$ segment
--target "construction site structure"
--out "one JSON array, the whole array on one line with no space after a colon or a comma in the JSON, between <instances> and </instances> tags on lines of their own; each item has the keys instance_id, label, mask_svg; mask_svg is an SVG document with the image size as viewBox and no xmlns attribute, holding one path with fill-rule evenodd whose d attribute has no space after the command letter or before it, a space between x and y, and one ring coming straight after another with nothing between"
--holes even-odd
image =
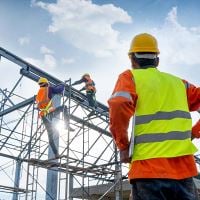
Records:
<instances>
[{"instance_id":1,"label":"construction site structure","mask_svg":"<svg viewBox=\"0 0 200 200\"><path fill-rule=\"evenodd\" d=\"M3 48L0 47L1 65L7 64L4 60L9 61L13 68L17 66L19 69L18 79L11 89L7 88L0 88L0 178L0 200L9 199L16 200L20 199L31 200L38 200L91 199L128 199L130 191L130 187L127 183L127 166L122 167L119 161L116 147L108 130L109 125L108 110L106 106L99 102L94 115L88 118L88 114L93 110L88 104L87 97L83 94L71 86L71 79L62 81L29 63ZM76 131L72 131L63 127L63 118L62 113L53 117L52 122L54 128L49 130L54 137L54 141L59 151L59 157L55 157L49 144L47 135L47 131L42 121L38 116L38 110L35 101L35 96L26 97L18 93L18 88L23 91L23 80L28 78L29 90L34 85L33 81L38 81L39 77L44 77L48 79L51 85L55 85L65 82L65 90L63 94L62 104L68 108L70 117L69 124ZM13 69L6 69L9 74L11 70ZM126 187L127 192L122 188ZM7 76L6 74L0 76Z\"/></svg>"},{"instance_id":2,"label":"construction site structure","mask_svg":"<svg viewBox=\"0 0 200 200\"><path fill-rule=\"evenodd\" d=\"M8 60L13 67L17 66L19 69L18 79L12 88L0 88L0 200L67 200L84 199L99 200L103 199L118 200L128 200L130 193L130 186L127 179L128 166L120 164L118 153L109 130L108 107L97 101L97 107L94 115L88 118L88 114L93 110L88 104L87 97L83 94L71 86L71 79L62 81L13 54L5 49L0 47L0 52L1 60ZM38 110L35 101L35 96L25 97L19 93L23 88L22 84L24 79L29 80L30 88L34 81L38 81L39 77L44 77L48 79L51 85L55 85L65 82L65 90L63 94L62 105L67 107L69 112L69 124L75 131L71 131L63 126L63 118L62 113L53 117L52 122L54 128L49 130L53 136L55 144L59 151L59 156L55 157L49 144L47 131L42 121L38 116ZM196 155L196 161L200 166L200 160L199 155ZM200 192L200 185L197 179L195 181ZM0 65L6 64L2 61ZM13 69L7 69L8 72ZM1 76L7 76L2 74Z\"/></svg>"}]
</instances>

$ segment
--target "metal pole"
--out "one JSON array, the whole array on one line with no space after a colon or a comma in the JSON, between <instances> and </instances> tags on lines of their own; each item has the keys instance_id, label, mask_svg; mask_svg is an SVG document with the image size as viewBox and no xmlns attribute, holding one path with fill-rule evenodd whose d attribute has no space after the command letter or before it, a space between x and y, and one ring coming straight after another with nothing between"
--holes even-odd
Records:
<instances>
[{"instance_id":1,"label":"metal pole","mask_svg":"<svg viewBox=\"0 0 200 200\"><path fill-rule=\"evenodd\" d=\"M33 124L34 118L34 104L32 104L33 108L32 110L31 123L30 136L30 140L28 146L28 158L30 161L31 151L32 151L31 147L31 143L33 139L33 126L34 122ZM25 200L29 199L28 198L29 186L30 185L29 182L29 176L30 176L32 175L28 173L30 173L30 165L28 162L27 168L27 172L26 187L26 193ZM32 178L34 182L34 177L32 177ZM31 106L30 104L29 108ZM33 192L32 190L31 192ZM25 114L24 115L25 117Z\"/></svg>"},{"instance_id":2,"label":"metal pole","mask_svg":"<svg viewBox=\"0 0 200 200\"><path fill-rule=\"evenodd\" d=\"M73 200L72 194L73 192L73 182L74 184L73 180L74 182L73 175L71 174L69 174L69 200Z\"/></svg>"},{"instance_id":3,"label":"metal pole","mask_svg":"<svg viewBox=\"0 0 200 200\"><path fill-rule=\"evenodd\" d=\"M15 173L14 188L19 189L20 176L21 168L21 161L17 160L16 165ZM13 196L12 200L18 200L18 191L17 191L13 193Z\"/></svg>"},{"instance_id":4,"label":"metal pole","mask_svg":"<svg viewBox=\"0 0 200 200\"><path fill-rule=\"evenodd\" d=\"M117 162L118 160L118 154L116 146L115 147L115 163L116 161L115 169L116 173L115 178L115 184L116 182L115 189L115 200L122 200L122 192L120 191L121 189L120 185L121 187L120 181L121 183L121 171L120 173L121 168L119 163Z\"/></svg>"},{"instance_id":5,"label":"metal pole","mask_svg":"<svg viewBox=\"0 0 200 200\"><path fill-rule=\"evenodd\" d=\"M68 198L68 192L69 176L69 153L70 137L70 129L69 131L70 124L70 116L69 118L68 124L69 123L67 134L67 145L66 160L66 177L65 192L65 199L67 200ZM70 115L70 109L71 101L70 103L71 99L71 91L72 93L71 86L71 77L69 80L69 94L68 107L68 111L69 117Z\"/></svg>"},{"instance_id":6,"label":"metal pole","mask_svg":"<svg viewBox=\"0 0 200 200\"><path fill-rule=\"evenodd\" d=\"M13 88L10 92L6 99L4 99L4 101L0 108L0 112L8 99L9 100L10 97L16 88L19 84L23 77L23 75L21 75L21 76Z\"/></svg>"}]
</instances>

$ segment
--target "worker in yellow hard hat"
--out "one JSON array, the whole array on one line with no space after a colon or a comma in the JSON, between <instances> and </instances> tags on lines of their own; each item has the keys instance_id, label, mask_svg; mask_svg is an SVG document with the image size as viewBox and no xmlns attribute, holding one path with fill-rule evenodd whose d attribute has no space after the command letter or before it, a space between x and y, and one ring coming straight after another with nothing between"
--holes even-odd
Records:
<instances>
[{"instance_id":1,"label":"worker in yellow hard hat","mask_svg":"<svg viewBox=\"0 0 200 200\"><path fill-rule=\"evenodd\" d=\"M38 81L39 86L40 85L44 84L48 84L48 79L44 77L40 77Z\"/></svg>"},{"instance_id":2,"label":"worker in yellow hard hat","mask_svg":"<svg viewBox=\"0 0 200 200\"><path fill-rule=\"evenodd\" d=\"M49 83L48 79L44 77L40 77L38 81L38 83L40 87L37 94L36 99L37 105L40 112L39 113L40 117L41 117L46 128L48 133L49 141L51 147L56 157L57 155L58 157L58 151L54 142L53 135L53 129L51 121L53 115L57 115L61 112L65 112L63 114L66 127L67 129L68 127L70 131L74 131L74 129L69 126L69 116L68 111L66 106L61 106L61 97L64 91L65 86L63 82L55 86L51 86Z\"/></svg>"},{"instance_id":3,"label":"worker in yellow hard hat","mask_svg":"<svg viewBox=\"0 0 200 200\"><path fill-rule=\"evenodd\" d=\"M86 74L83 74L80 80L76 81L72 84L72 86L77 85L83 83L85 83L85 86L81 89L79 90L81 91L86 90L86 93L89 106L91 106L93 110L89 113L88 117L93 116L91 115L95 114L95 110L97 106L96 97L96 89L94 81L93 81L88 73L84 73Z\"/></svg>"},{"instance_id":4,"label":"worker in yellow hard hat","mask_svg":"<svg viewBox=\"0 0 200 200\"><path fill-rule=\"evenodd\" d=\"M119 150L121 163L130 163L130 169L128 175L132 188L132 199L137 200L150 200L154 199L165 200L178 200L182 199L197 200L194 183L192 178L198 174L193 154L198 150L191 141L192 119L191 121L190 111L197 111L200 106L200 88L196 87L188 82L170 74L162 72L158 70L159 60L158 56L160 52L156 38L152 35L147 33L143 33L135 36L132 41L128 53L131 62L132 68L120 74L111 97L108 101L109 106L110 124L110 131ZM132 127L131 141L128 140L128 129L130 118L133 118ZM200 133L196 131L193 137L199 137Z\"/></svg>"},{"instance_id":5,"label":"worker in yellow hard hat","mask_svg":"<svg viewBox=\"0 0 200 200\"><path fill-rule=\"evenodd\" d=\"M49 83L48 79L44 77L40 77L38 81L40 88L36 97L36 101L39 109L40 109L40 116L42 117L55 110L55 103L52 102L52 100L53 96L57 94L61 95L63 93L64 89L64 84L60 84L56 86L53 86L49 85Z\"/></svg>"}]
</instances>

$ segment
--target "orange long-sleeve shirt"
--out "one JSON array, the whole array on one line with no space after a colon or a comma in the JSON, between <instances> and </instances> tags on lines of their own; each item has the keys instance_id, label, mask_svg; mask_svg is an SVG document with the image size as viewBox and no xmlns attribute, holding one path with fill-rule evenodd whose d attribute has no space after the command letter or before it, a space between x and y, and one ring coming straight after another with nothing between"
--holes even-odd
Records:
<instances>
[{"instance_id":1,"label":"orange long-sleeve shirt","mask_svg":"<svg viewBox=\"0 0 200 200\"><path fill-rule=\"evenodd\" d=\"M192 128L192 134L193 138L200 138L200 119Z\"/></svg>"},{"instance_id":2,"label":"orange long-sleeve shirt","mask_svg":"<svg viewBox=\"0 0 200 200\"><path fill-rule=\"evenodd\" d=\"M130 119L134 114L137 101L137 96L136 89L133 76L130 70L128 70L120 74L114 89L113 94L117 92L127 92L131 95L132 99L130 99L120 96L115 97L108 100L109 107L110 121L110 130L114 139L119 150L123 150L127 149L129 145L128 134L128 128ZM156 158L139 161L132 162L130 167L129 174L129 179L144 178L162 178L181 179L191 177L197 175L197 171L195 161L193 155L184 156L173 158ZM183 81L187 87L186 88L189 110L194 111L200 108L200 88L198 88L184 80ZM200 120L199 123L193 127L193 137L200 138Z\"/></svg>"}]
</instances>

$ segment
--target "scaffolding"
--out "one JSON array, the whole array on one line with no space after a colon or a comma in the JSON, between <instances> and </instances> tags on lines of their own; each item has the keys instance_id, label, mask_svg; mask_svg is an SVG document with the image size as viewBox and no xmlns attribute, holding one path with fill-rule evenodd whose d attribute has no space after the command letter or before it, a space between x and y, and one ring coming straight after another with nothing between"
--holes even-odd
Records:
<instances>
[{"instance_id":1,"label":"scaffolding","mask_svg":"<svg viewBox=\"0 0 200 200\"><path fill-rule=\"evenodd\" d=\"M16 200L20 199L31 200L45 200L102 199L127 199L123 197L122 186L123 179L127 180L126 172L120 164L115 144L108 130L109 123L108 114L108 108L99 102L96 110L96 114L88 118L88 114L93 110L88 104L87 97L71 86L71 79L65 81L65 90L63 96L63 105L67 106L70 115L69 124L75 131L70 131L70 128L65 129L62 124L62 114L56 116L53 122L55 127L52 131L53 136L59 151L59 157L54 158L47 136L47 131L42 121L38 116L38 110L35 101L35 96L25 98L16 92L23 79L27 78L32 81L37 81L41 76L47 78L52 85L56 85L63 82L4 49L0 47L0 56L9 61L20 68L19 73L19 77L12 89L0 89L0 174L2 177L0 185L0 193L1 199L9 199Z\"/></svg>"}]
</instances>

